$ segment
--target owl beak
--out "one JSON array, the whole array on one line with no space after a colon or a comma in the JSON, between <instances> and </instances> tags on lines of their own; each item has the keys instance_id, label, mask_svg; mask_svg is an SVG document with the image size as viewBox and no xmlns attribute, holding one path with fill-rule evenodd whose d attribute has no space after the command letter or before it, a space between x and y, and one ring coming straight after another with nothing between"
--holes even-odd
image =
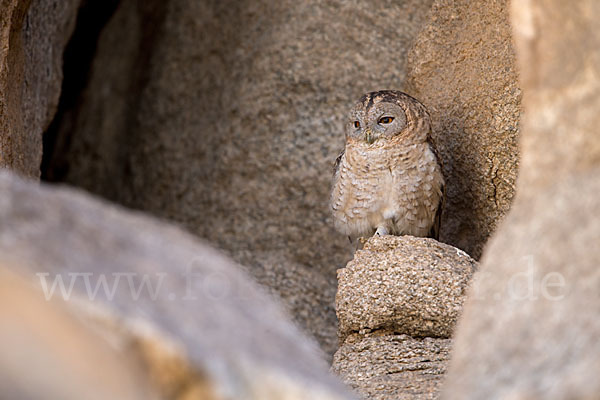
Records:
<instances>
[{"instance_id":1,"label":"owl beak","mask_svg":"<svg viewBox=\"0 0 600 400\"><path fill-rule=\"evenodd\" d=\"M373 135L371 130L370 129L366 129L365 134L365 139L368 144L372 144L375 141L375 137Z\"/></svg>"}]
</instances>

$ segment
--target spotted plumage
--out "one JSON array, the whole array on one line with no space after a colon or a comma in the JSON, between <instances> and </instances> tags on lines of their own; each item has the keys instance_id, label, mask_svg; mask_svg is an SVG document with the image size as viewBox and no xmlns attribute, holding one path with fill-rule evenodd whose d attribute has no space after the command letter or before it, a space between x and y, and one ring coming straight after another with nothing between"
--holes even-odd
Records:
<instances>
[{"instance_id":1,"label":"spotted plumage","mask_svg":"<svg viewBox=\"0 0 600 400\"><path fill-rule=\"evenodd\" d=\"M424 105L415 99L402 92L387 90L365 94L350 112L346 127L346 143L345 148L335 162L331 204L335 226L341 232L352 238L364 236L389 234L438 237L441 208L444 190L444 182L439 159L431 140L431 126L429 114Z\"/></svg>"}]
</instances>

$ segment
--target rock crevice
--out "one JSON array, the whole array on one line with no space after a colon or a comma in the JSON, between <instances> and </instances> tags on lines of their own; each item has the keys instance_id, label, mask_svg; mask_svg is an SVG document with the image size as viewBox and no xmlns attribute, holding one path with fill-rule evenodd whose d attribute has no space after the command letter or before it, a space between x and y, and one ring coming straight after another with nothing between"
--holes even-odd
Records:
<instances>
[{"instance_id":1,"label":"rock crevice","mask_svg":"<svg viewBox=\"0 0 600 400\"><path fill-rule=\"evenodd\" d=\"M431 110L433 139L443 160L447 196L439 240L462 249L475 258L480 258L485 244L509 209L514 197L519 158L518 143L519 119L522 110L516 63L509 22L508 1L498 0L474 2L469 0L436 0L433 4L427 25L417 36L413 47L408 54L407 91L422 101Z\"/></svg>"}]
</instances>

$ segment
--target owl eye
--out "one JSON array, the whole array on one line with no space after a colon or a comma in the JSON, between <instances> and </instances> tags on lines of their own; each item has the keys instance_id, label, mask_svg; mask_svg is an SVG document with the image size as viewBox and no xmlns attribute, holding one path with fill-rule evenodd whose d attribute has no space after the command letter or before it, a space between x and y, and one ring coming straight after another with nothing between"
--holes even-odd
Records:
<instances>
[{"instance_id":1,"label":"owl eye","mask_svg":"<svg viewBox=\"0 0 600 400\"><path fill-rule=\"evenodd\" d=\"M378 122L380 124L387 124L391 123L394 119L393 117L386 116L381 118L380 118Z\"/></svg>"},{"instance_id":2,"label":"owl eye","mask_svg":"<svg viewBox=\"0 0 600 400\"><path fill-rule=\"evenodd\" d=\"M356 128L360 128L360 122L358 121L354 121L354 127Z\"/></svg>"}]
</instances>

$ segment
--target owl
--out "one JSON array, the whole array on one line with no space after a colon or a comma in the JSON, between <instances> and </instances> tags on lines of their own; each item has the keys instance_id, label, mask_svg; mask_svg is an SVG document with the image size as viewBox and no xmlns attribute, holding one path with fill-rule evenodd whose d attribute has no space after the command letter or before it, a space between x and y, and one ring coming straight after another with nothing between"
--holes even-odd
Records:
<instances>
[{"instance_id":1,"label":"owl","mask_svg":"<svg viewBox=\"0 0 600 400\"><path fill-rule=\"evenodd\" d=\"M442 202L444 197L444 180L439 158L430 138L431 129L430 116L425 106L415 99L400 91L385 90L365 94L351 110L345 128L345 148L335 162L333 184L330 202L336 229L345 234L351 239L375 235L408 235L438 238Z\"/></svg>"}]
</instances>

